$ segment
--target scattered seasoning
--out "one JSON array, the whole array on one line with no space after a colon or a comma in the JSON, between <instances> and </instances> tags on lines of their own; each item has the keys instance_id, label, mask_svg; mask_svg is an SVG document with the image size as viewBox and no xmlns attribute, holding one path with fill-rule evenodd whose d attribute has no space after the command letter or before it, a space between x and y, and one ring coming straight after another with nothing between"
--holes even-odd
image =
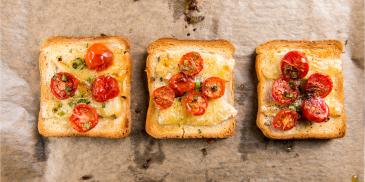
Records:
<instances>
[{"instance_id":1,"label":"scattered seasoning","mask_svg":"<svg viewBox=\"0 0 365 182\"><path fill-rule=\"evenodd\" d=\"M201 134L202 133L201 129L198 129L198 133Z\"/></svg>"},{"instance_id":2,"label":"scattered seasoning","mask_svg":"<svg viewBox=\"0 0 365 182\"><path fill-rule=\"evenodd\" d=\"M158 63L160 60L160 56L158 56L157 59Z\"/></svg>"},{"instance_id":3,"label":"scattered seasoning","mask_svg":"<svg viewBox=\"0 0 365 182\"><path fill-rule=\"evenodd\" d=\"M89 44L87 43L86 43L86 47L87 49Z\"/></svg>"},{"instance_id":4,"label":"scattered seasoning","mask_svg":"<svg viewBox=\"0 0 365 182\"><path fill-rule=\"evenodd\" d=\"M153 83L156 79L153 77L150 78Z\"/></svg>"},{"instance_id":5,"label":"scattered seasoning","mask_svg":"<svg viewBox=\"0 0 365 182\"><path fill-rule=\"evenodd\" d=\"M73 89L71 87L67 86L65 86L66 93L67 92L69 92Z\"/></svg>"},{"instance_id":6,"label":"scattered seasoning","mask_svg":"<svg viewBox=\"0 0 365 182\"><path fill-rule=\"evenodd\" d=\"M112 119L116 119L118 117L114 114L112 115L111 116Z\"/></svg>"},{"instance_id":7,"label":"scattered seasoning","mask_svg":"<svg viewBox=\"0 0 365 182\"><path fill-rule=\"evenodd\" d=\"M100 107L105 108L105 103L102 103L102 106Z\"/></svg>"},{"instance_id":8,"label":"scattered seasoning","mask_svg":"<svg viewBox=\"0 0 365 182\"><path fill-rule=\"evenodd\" d=\"M62 106L62 103L60 102L58 102L56 106L52 109L53 112L57 112Z\"/></svg>"},{"instance_id":9,"label":"scattered seasoning","mask_svg":"<svg viewBox=\"0 0 365 182\"><path fill-rule=\"evenodd\" d=\"M90 77L88 77L86 81L90 83L92 83L92 80L94 80Z\"/></svg>"},{"instance_id":10,"label":"scattered seasoning","mask_svg":"<svg viewBox=\"0 0 365 182\"><path fill-rule=\"evenodd\" d=\"M194 28L193 31L196 31L196 28Z\"/></svg>"},{"instance_id":11,"label":"scattered seasoning","mask_svg":"<svg viewBox=\"0 0 365 182\"><path fill-rule=\"evenodd\" d=\"M207 154L207 150L208 149L205 148L201 149L201 151L203 155L203 156L207 156L208 152Z\"/></svg>"},{"instance_id":12,"label":"scattered seasoning","mask_svg":"<svg viewBox=\"0 0 365 182\"><path fill-rule=\"evenodd\" d=\"M163 78L161 77L159 78L162 83L163 79Z\"/></svg>"},{"instance_id":13,"label":"scattered seasoning","mask_svg":"<svg viewBox=\"0 0 365 182\"><path fill-rule=\"evenodd\" d=\"M183 64L185 65L183 66L187 66L188 64L188 60L184 60Z\"/></svg>"},{"instance_id":14,"label":"scattered seasoning","mask_svg":"<svg viewBox=\"0 0 365 182\"><path fill-rule=\"evenodd\" d=\"M199 82L195 82L195 90L199 91L201 88L201 82L197 81Z\"/></svg>"},{"instance_id":15,"label":"scattered seasoning","mask_svg":"<svg viewBox=\"0 0 365 182\"><path fill-rule=\"evenodd\" d=\"M62 56L58 56L57 59L58 61L62 61Z\"/></svg>"},{"instance_id":16,"label":"scattered seasoning","mask_svg":"<svg viewBox=\"0 0 365 182\"><path fill-rule=\"evenodd\" d=\"M88 180L92 178L94 176L90 175L85 175L81 177L81 180Z\"/></svg>"},{"instance_id":17,"label":"scattered seasoning","mask_svg":"<svg viewBox=\"0 0 365 182\"><path fill-rule=\"evenodd\" d=\"M85 129L89 129L90 127L90 123L89 122L85 122L87 123L83 123L85 124L83 125Z\"/></svg>"},{"instance_id":18,"label":"scattered seasoning","mask_svg":"<svg viewBox=\"0 0 365 182\"><path fill-rule=\"evenodd\" d=\"M74 59L72 65L73 69L80 69L80 70L86 67L86 64L84 60L80 58L76 58L75 61Z\"/></svg>"},{"instance_id":19,"label":"scattered seasoning","mask_svg":"<svg viewBox=\"0 0 365 182\"><path fill-rule=\"evenodd\" d=\"M190 36L190 33L187 33L187 36Z\"/></svg>"},{"instance_id":20,"label":"scattered seasoning","mask_svg":"<svg viewBox=\"0 0 365 182\"><path fill-rule=\"evenodd\" d=\"M107 34L102 33L99 35L103 37L108 35L105 35Z\"/></svg>"},{"instance_id":21,"label":"scattered seasoning","mask_svg":"<svg viewBox=\"0 0 365 182\"><path fill-rule=\"evenodd\" d=\"M213 85L211 88L213 92L216 92L218 90L218 86L217 85Z\"/></svg>"},{"instance_id":22,"label":"scattered seasoning","mask_svg":"<svg viewBox=\"0 0 365 182\"><path fill-rule=\"evenodd\" d=\"M126 99L128 98L125 96L121 96L121 98Z\"/></svg>"}]
</instances>

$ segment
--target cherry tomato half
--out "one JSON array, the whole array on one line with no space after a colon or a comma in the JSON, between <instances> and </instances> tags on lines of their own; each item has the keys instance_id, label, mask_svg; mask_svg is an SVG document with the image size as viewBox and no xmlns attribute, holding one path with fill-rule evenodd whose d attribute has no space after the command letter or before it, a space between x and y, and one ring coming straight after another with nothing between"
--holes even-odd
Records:
<instances>
[{"instance_id":1,"label":"cherry tomato half","mask_svg":"<svg viewBox=\"0 0 365 182\"><path fill-rule=\"evenodd\" d=\"M303 102L302 107L302 112L304 117L310 121L316 122L318 123L323 122L327 120L329 115L329 107L321 97L314 97L307 99Z\"/></svg>"},{"instance_id":2,"label":"cherry tomato half","mask_svg":"<svg viewBox=\"0 0 365 182\"><path fill-rule=\"evenodd\" d=\"M224 95L225 89L225 82L223 79L216 77L211 77L207 79L203 82L202 89L202 93L207 97L212 99L216 99L221 97Z\"/></svg>"},{"instance_id":3,"label":"cherry tomato half","mask_svg":"<svg viewBox=\"0 0 365 182\"><path fill-rule=\"evenodd\" d=\"M169 107L173 104L175 96L174 90L171 88L167 86L163 86L158 88L153 91L153 100L157 107L157 108L161 109L165 109Z\"/></svg>"},{"instance_id":4,"label":"cherry tomato half","mask_svg":"<svg viewBox=\"0 0 365 182\"><path fill-rule=\"evenodd\" d=\"M299 79L305 77L307 74L309 69L309 65L306 57L304 54L304 53L297 51L290 51L285 55L281 61L281 71L283 75L283 78L287 80L290 79Z\"/></svg>"},{"instance_id":5,"label":"cherry tomato half","mask_svg":"<svg viewBox=\"0 0 365 182\"><path fill-rule=\"evenodd\" d=\"M292 88L289 83L289 82L281 78L275 80L272 87L272 95L275 100L276 101L281 105L287 105L295 101L299 94L299 92L297 88Z\"/></svg>"},{"instance_id":6,"label":"cherry tomato half","mask_svg":"<svg viewBox=\"0 0 365 182\"><path fill-rule=\"evenodd\" d=\"M193 76L199 73L203 68L203 60L199 53L197 52L189 52L182 56L182 57L179 64L180 71L182 71L185 75L189 76Z\"/></svg>"},{"instance_id":7,"label":"cherry tomato half","mask_svg":"<svg viewBox=\"0 0 365 182\"><path fill-rule=\"evenodd\" d=\"M178 73L170 78L169 82L169 86L175 90L175 95L177 96L181 96L186 92L188 92L194 89L195 85L192 80L192 79L186 76L182 73Z\"/></svg>"},{"instance_id":8,"label":"cherry tomato half","mask_svg":"<svg viewBox=\"0 0 365 182\"><path fill-rule=\"evenodd\" d=\"M304 87L305 91L309 93L311 93L315 96L319 96L323 98L327 96L331 91L333 87L333 83L331 79L328 75L320 73L313 73L308 79Z\"/></svg>"},{"instance_id":9,"label":"cherry tomato half","mask_svg":"<svg viewBox=\"0 0 365 182\"><path fill-rule=\"evenodd\" d=\"M98 115L95 109L92 107L86 104L79 104L74 107L73 112L69 120L73 128L79 132L86 132L90 130L96 126L98 122Z\"/></svg>"},{"instance_id":10,"label":"cherry tomato half","mask_svg":"<svg viewBox=\"0 0 365 182\"><path fill-rule=\"evenodd\" d=\"M112 64L113 58L113 54L104 44L98 43L96 43L94 44L88 48L85 59L86 64L89 69L94 69L98 71L99 71L103 70L107 68Z\"/></svg>"},{"instance_id":11,"label":"cherry tomato half","mask_svg":"<svg viewBox=\"0 0 365 182\"><path fill-rule=\"evenodd\" d=\"M78 80L71 74L66 72L59 72L54 75L51 80L50 86L52 94L58 99L62 100L70 97L73 96L77 89L78 84Z\"/></svg>"},{"instance_id":12,"label":"cherry tomato half","mask_svg":"<svg viewBox=\"0 0 365 182\"><path fill-rule=\"evenodd\" d=\"M194 115L201 115L205 113L206 109L208 106L208 101L206 97L205 97L199 92L191 91L193 92L189 92L186 96L185 95L182 102L185 107L187 111Z\"/></svg>"},{"instance_id":13,"label":"cherry tomato half","mask_svg":"<svg viewBox=\"0 0 365 182\"><path fill-rule=\"evenodd\" d=\"M115 97L119 94L119 90L118 81L114 78L110 76L107 76L103 75L98 77L93 81L92 86L92 95L93 99L99 102L104 102Z\"/></svg>"},{"instance_id":14,"label":"cherry tomato half","mask_svg":"<svg viewBox=\"0 0 365 182\"><path fill-rule=\"evenodd\" d=\"M274 128L282 130L288 130L293 128L297 123L299 116L297 112L293 110L286 109L284 110L279 111L279 112L275 117L272 123L274 127Z\"/></svg>"}]
</instances>

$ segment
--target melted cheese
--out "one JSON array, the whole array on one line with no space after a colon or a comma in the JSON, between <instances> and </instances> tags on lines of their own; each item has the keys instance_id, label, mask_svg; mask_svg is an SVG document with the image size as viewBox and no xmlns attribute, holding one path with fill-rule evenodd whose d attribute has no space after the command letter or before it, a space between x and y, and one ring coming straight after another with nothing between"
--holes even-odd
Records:
<instances>
[{"instance_id":1,"label":"melted cheese","mask_svg":"<svg viewBox=\"0 0 365 182\"><path fill-rule=\"evenodd\" d=\"M343 113L343 106L339 100L337 92L333 91L340 87L339 83L342 83L337 79L336 74L340 73L342 69L342 64L340 59L319 57L316 53L305 49L294 49L296 50L304 52L307 57L309 65L309 69L308 73L306 77L307 78L312 74L317 72L324 73L328 74L331 78L333 82L333 87L332 92L324 99L329 107L331 117L340 117ZM280 68L280 64L282 57L291 49L282 49L284 50L274 52L272 51L267 53L263 55L263 61L260 65L260 69L267 80L262 84L264 98L263 96L263 104L261 107L262 112L267 116L271 116L275 115L278 111L277 106L273 106L274 101L271 95L272 84L274 80L279 78L281 74Z\"/></svg>"},{"instance_id":2,"label":"melted cheese","mask_svg":"<svg viewBox=\"0 0 365 182\"><path fill-rule=\"evenodd\" d=\"M74 96L64 100L57 100L51 93L49 98L41 105L42 113L42 117L46 119L51 118L57 118L67 120L70 116L75 105L82 102L91 102L88 104L95 108L100 118L107 118L111 119L116 118L125 114L127 104L125 104L126 100L120 96L123 92L128 69L128 64L124 63L125 57L124 48L121 44L109 43L105 44L113 53L113 64L105 70L98 72L94 70L89 70L86 66L82 69L72 67L72 64L77 57L83 59L86 53L89 43L83 43L68 45L62 44L49 46L44 52L47 60L49 60L46 67L44 78L46 81L47 91L50 92L50 81L54 74L58 72L68 72L74 75L79 80L79 84ZM111 75L119 81L120 92L118 96L103 103L100 103L93 100L91 96L91 92L90 88L92 80L99 76L106 74ZM57 61L60 56L63 61Z\"/></svg>"},{"instance_id":3,"label":"melted cheese","mask_svg":"<svg viewBox=\"0 0 365 182\"><path fill-rule=\"evenodd\" d=\"M206 112L200 116L194 116L187 112L179 99L175 99L172 106L163 110L156 110L158 117L158 121L160 124L173 125L188 125L203 126L219 124L220 123L236 116L237 112L234 108L228 101L230 96L230 92L228 86L230 82L234 65L234 60L225 58L221 55L215 55L203 52L199 52L203 58L204 64L203 70L199 74L195 76L195 81L203 81L207 78L214 76L219 77L227 81L226 84L226 91L224 96L218 99L209 100L208 106ZM180 51L173 52L173 51L161 53L152 58L153 60L151 67L156 69L150 74L153 78L152 86L152 90L168 84L168 79L179 72L178 63L179 65L180 59L184 53Z\"/></svg>"}]
</instances>

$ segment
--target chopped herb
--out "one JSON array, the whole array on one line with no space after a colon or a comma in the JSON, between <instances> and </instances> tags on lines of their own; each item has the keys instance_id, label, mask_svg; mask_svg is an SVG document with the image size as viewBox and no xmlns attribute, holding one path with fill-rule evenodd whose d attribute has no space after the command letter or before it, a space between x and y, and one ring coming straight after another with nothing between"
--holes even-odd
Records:
<instances>
[{"instance_id":1,"label":"chopped herb","mask_svg":"<svg viewBox=\"0 0 365 182\"><path fill-rule=\"evenodd\" d=\"M185 65L183 66L187 66L188 64L188 60L184 60L183 64Z\"/></svg>"},{"instance_id":2,"label":"chopped herb","mask_svg":"<svg viewBox=\"0 0 365 182\"><path fill-rule=\"evenodd\" d=\"M89 122L85 122L87 123L83 123L85 124L83 125L85 129L90 129L90 123Z\"/></svg>"},{"instance_id":3,"label":"chopped herb","mask_svg":"<svg viewBox=\"0 0 365 182\"><path fill-rule=\"evenodd\" d=\"M296 110L296 107L294 105L290 105L288 108L292 110Z\"/></svg>"},{"instance_id":4,"label":"chopped herb","mask_svg":"<svg viewBox=\"0 0 365 182\"><path fill-rule=\"evenodd\" d=\"M201 129L198 129L198 133L201 134L202 133Z\"/></svg>"},{"instance_id":5,"label":"chopped herb","mask_svg":"<svg viewBox=\"0 0 365 182\"><path fill-rule=\"evenodd\" d=\"M197 81L199 82L195 82L195 90L200 90L201 86L201 82Z\"/></svg>"},{"instance_id":6,"label":"chopped herb","mask_svg":"<svg viewBox=\"0 0 365 182\"><path fill-rule=\"evenodd\" d=\"M71 87L67 86L65 86L66 93L67 92L69 92L73 89Z\"/></svg>"},{"instance_id":7,"label":"chopped herb","mask_svg":"<svg viewBox=\"0 0 365 182\"><path fill-rule=\"evenodd\" d=\"M65 74L62 74L61 80L64 82L67 82L68 80Z\"/></svg>"},{"instance_id":8,"label":"chopped herb","mask_svg":"<svg viewBox=\"0 0 365 182\"><path fill-rule=\"evenodd\" d=\"M62 103L60 102L58 102L56 106L52 109L53 112L57 112L62 106Z\"/></svg>"},{"instance_id":9,"label":"chopped herb","mask_svg":"<svg viewBox=\"0 0 365 182\"><path fill-rule=\"evenodd\" d=\"M105 108L105 103L102 103L102 108Z\"/></svg>"},{"instance_id":10,"label":"chopped herb","mask_svg":"<svg viewBox=\"0 0 365 182\"><path fill-rule=\"evenodd\" d=\"M87 80L87 82L91 83L93 79L90 77L88 77Z\"/></svg>"},{"instance_id":11,"label":"chopped herb","mask_svg":"<svg viewBox=\"0 0 365 182\"><path fill-rule=\"evenodd\" d=\"M69 102L68 103L69 107L71 107L72 108L75 104L75 102L71 101Z\"/></svg>"},{"instance_id":12,"label":"chopped herb","mask_svg":"<svg viewBox=\"0 0 365 182\"><path fill-rule=\"evenodd\" d=\"M66 115L65 114L65 112L61 111L57 114L60 116Z\"/></svg>"},{"instance_id":13,"label":"chopped herb","mask_svg":"<svg viewBox=\"0 0 365 182\"><path fill-rule=\"evenodd\" d=\"M77 102L77 104L82 103L88 104L92 103L88 100L83 98L81 100L80 98Z\"/></svg>"},{"instance_id":14,"label":"chopped herb","mask_svg":"<svg viewBox=\"0 0 365 182\"><path fill-rule=\"evenodd\" d=\"M73 60L72 67L75 69L80 69L80 70L86 67L85 61L84 60L80 58L75 58L77 59Z\"/></svg>"},{"instance_id":15,"label":"chopped herb","mask_svg":"<svg viewBox=\"0 0 365 182\"><path fill-rule=\"evenodd\" d=\"M86 48L88 48L88 42L86 45Z\"/></svg>"},{"instance_id":16,"label":"chopped herb","mask_svg":"<svg viewBox=\"0 0 365 182\"><path fill-rule=\"evenodd\" d=\"M193 96L193 102L197 102L199 98L198 96Z\"/></svg>"},{"instance_id":17,"label":"chopped herb","mask_svg":"<svg viewBox=\"0 0 365 182\"><path fill-rule=\"evenodd\" d=\"M292 80L290 80L289 83L290 87L293 87L291 88L295 87L295 82Z\"/></svg>"}]
</instances>

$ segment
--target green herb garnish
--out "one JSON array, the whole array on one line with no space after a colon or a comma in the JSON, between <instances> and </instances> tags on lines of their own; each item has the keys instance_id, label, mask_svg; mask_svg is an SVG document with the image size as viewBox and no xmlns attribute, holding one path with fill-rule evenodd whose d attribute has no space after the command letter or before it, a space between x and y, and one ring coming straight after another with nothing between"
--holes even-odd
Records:
<instances>
[{"instance_id":1,"label":"green herb garnish","mask_svg":"<svg viewBox=\"0 0 365 182\"><path fill-rule=\"evenodd\" d=\"M65 74L62 74L61 79L63 82L67 82L68 80Z\"/></svg>"},{"instance_id":2,"label":"green herb garnish","mask_svg":"<svg viewBox=\"0 0 365 182\"><path fill-rule=\"evenodd\" d=\"M85 122L87 123L83 123L85 124L83 125L85 129L89 129L90 127L90 123L89 122Z\"/></svg>"},{"instance_id":3,"label":"green herb garnish","mask_svg":"<svg viewBox=\"0 0 365 182\"><path fill-rule=\"evenodd\" d=\"M195 82L195 90L200 90L201 86L201 82L197 81L199 82Z\"/></svg>"},{"instance_id":4,"label":"green herb garnish","mask_svg":"<svg viewBox=\"0 0 365 182\"><path fill-rule=\"evenodd\" d=\"M201 129L198 129L198 133L201 134L202 133Z\"/></svg>"},{"instance_id":5,"label":"green herb garnish","mask_svg":"<svg viewBox=\"0 0 365 182\"><path fill-rule=\"evenodd\" d=\"M75 69L80 69L80 70L84 68L85 66L86 68L86 65L83 59L79 58L75 58L77 59L73 60L72 67Z\"/></svg>"},{"instance_id":6,"label":"green herb garnish","mask_svg":"<svg viewBox=\"0 0 365 182\"><path fill-rule=\"evenodd\" d=\"M104 103L103 102L101 107L104 108L105 108L106 104Z\"/></svg>"},{"instance_id":7,"label":"green herb garnish","mask_svg":"<svg viewBox=\"0 0 365 182\"><path fill-rule=\"evenodd\" d=\"M92 103L88 100L83 98L81 100L80 98L77 102L77 104L82 103L88 104Z\"/></svg>"},{"instance_id":8,"label":"green herb garnish","mask_svg":"<svg viewBox=\"0 0 365 182\"><path fill-rule=\"evenodd\" d=\"M65 112L61 111L57 114L60 116L66 115L65 114Z\"/></svg>"}]
</instances>

